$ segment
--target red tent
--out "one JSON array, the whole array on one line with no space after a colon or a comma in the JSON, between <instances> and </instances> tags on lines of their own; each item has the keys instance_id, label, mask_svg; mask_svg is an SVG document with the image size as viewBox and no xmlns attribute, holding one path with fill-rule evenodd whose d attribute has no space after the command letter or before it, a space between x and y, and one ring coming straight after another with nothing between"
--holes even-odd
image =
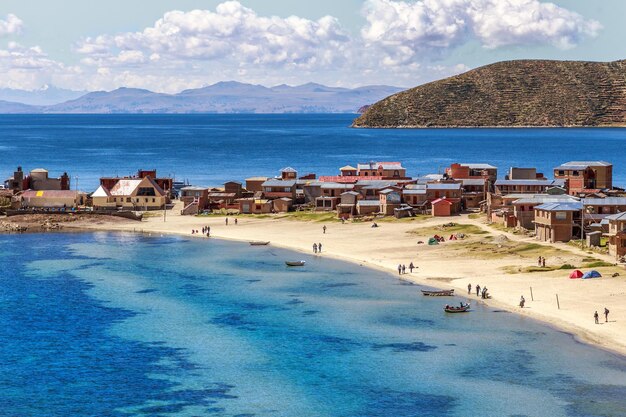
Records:
<instances>
[{"instance_id":1,"label":"red tent","mask_svg":"<svg viewBox=\"0 0 626 417\"><path fill-rule=\"evenodd\" d=\"M573 279L582 278L583 274L580 270L575 270L570 273L569 278Z\"/></svg>"}]
</instances>

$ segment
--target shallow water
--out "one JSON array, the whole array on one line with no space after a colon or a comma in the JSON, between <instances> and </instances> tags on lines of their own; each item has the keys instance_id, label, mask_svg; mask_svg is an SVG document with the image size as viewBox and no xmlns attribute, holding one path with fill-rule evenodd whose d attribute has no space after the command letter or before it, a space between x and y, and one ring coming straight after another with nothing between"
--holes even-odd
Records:
<instances>
[{"instance_id":1,"label":"shallow water","mask_svg":"<svg viewBox=\"0 0 626 417\"><path fill-rule=\"evenodd\" d=\"M445 315L441 304L464 300L421 297L418 286L405 284L388 275L350 264L268 247L254 247L232 242L192 240L180 237L152 237L126 233L0 235L0 363L4 364L0 376L1 416L514 416L626 416L626 359L574 341L573 337L510 313L494 313L490 308L475 305L469 314ZM289 269L283 265L285 259L306 259L307 267Z\"/></svg>"}]
</instances>

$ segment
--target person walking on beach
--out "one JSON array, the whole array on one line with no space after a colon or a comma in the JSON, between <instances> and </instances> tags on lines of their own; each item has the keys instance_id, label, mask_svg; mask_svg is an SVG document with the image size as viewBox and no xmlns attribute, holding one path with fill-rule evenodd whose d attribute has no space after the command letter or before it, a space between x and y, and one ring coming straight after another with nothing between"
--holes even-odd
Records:
<instances>
[{"instance_id":1,"label":"person walking on beach","mask_svg":"<svg viewBox=\"0 0 626 417\"><path fill-rule=\"evenodd\" d=\"M207 234L210 234L210 228L211 230L210 226L207 226L206 228Z\"/></svg>"},{"instance_id":2,"label":"person walking on beach","mask_svg":"<svg viewBox=\"0 0 626 417\"><path fill-rule=\"evenodd\" d=\"M412 273L414 268L415 268L414 264L412 262L409 265L409 269L411 274Z\"/></svg>"},{"instance_id":3,"label":"person walking on beach","mask_svg":"<svg viewBox=\"0 0 626 417\"><path fill-rule=\"evenodd\" d=\"M228 217L226 217L225 220L225 224L227 227L228 223Z\"/></svg>"},{"instance_id":4,"label":"person walking on beach","mask_svg":"<svg viewBox=\"0 0 626 417\"><path fill-rule=\"evenodd\" d=\"M597 311L596 310L594 314L595 324L599 324L599 315Z\"/></svg>"},{"instance_id":5,"label":"person walking on beach","mask_svg":"<svg viewBox=\"0 0 626 417\"><path fill-rule=\"evenodd\" d=\"M519 308L524 308L525 303L525 299L523 295L522 294L519 305L521 307Z\"/></svg>"},{"instance_id":6,"label":"person walking on beach","mask_svg":"<svg viewBox=\"0 0 626 417\"><path fill-rule=\"evenodd\" d=\"M608 322L608 317L609 311L605 306L604 312L605 318L605 322Z\"/></svg>"},{"instance_id":7,"label":"person walking on beach","mask_svg":"<svg viewBox=\"0 0 626 417\"><path fill-rule=\"evenodd\" d=\"M481 288L480 285L477 284L476 287L476 296L479 296Z\"/></svg>"},{"instance_id":8,"label":"person walking on beach","mask_svg":"<svg viewBox=\"0 0 626 417\"><path fill-rule=\"evenodd\" d=\"M402 268L402 274L406 274L406 267L403 263Z\"/></svg>"},{"instance_id":9,"label":"person walking on beach","mask_svg":"<svg viewBox=\"0 0 626 417\"><path fill-rule=\"evenodd\" d=\"M239 224L238 223L238 219L236 217L234 220L235 225Z\"/></svg>"},{"instance_id":10,"label":"person walking on beach","mask_svg":"<svg viewBox=\"0 0 626 417\"><path fill-rule=\"evenodd\" d=\"M403 265L399 264L397 270L398 268L398 274L401 275L402 271L402 266Z\"/></svg>"},{"instance_id":11,"label":"person walking on beach","mask_svg":"<svg viewBox=\"0 0 626 417\"><path fill-rule=\"evenodd\" d=\"M327 227L325 224L323 227L323 234L325 234L326 233Z\"/></svg>"},{"instance_id":12,"label":"person walking on beach","mask_svg":"<svg viewBox=\"0 0 626 417\"><path fill-rule=\"evenodd\" d=\"M468 283L468 288L467 286L468 290L468 294L471 294L472 286L472 284L470 283Z\"/></svg>"},{"instance_id":13,"label":"person walking on beach","mask_svg":"<svg viewBox=\"0 0 626 417\"><path fill-rule=\"evenodd\" d=\"M538 258L538 266L541 267L541 262L542 258L540 255Z\"/></svg>"},{"instance_id":14,"label":"person walking on beach","mask_svg":"<svg viewBox=\"0 0 626 417\"><path fill-rule=\"evenodd\" d=\"M318 247L316 243L314 243L313 246L313 252L316 254L318 251Z\"/></svg>"},{"instance_id":15,"label":"person walking on beach","mask_svg":"<svg viewBox=\"0 0 626 417\"><path fill-rule=\"evenodd\" d=\"M546 261L544 257L542 257L542 267L545 268L546 266Z\"/></svg>"},{"instance_id":16,"label":"person walking on beach","mask_svg":"<svg viewBox=\"0 0 626 417\"><path fill-rule=\"evenodd\" d=\"M318 243L318 253L321 253L322 251L322 244L320 243Z\"/></svg>"}]
</instances>

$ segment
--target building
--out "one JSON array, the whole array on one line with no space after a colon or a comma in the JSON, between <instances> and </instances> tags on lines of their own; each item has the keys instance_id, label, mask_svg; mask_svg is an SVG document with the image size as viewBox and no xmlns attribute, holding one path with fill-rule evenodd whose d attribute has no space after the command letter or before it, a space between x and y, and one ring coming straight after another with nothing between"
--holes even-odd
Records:
<instances>
[{"instance_id":1,"label":"building","mask_svg":"<svg viewBox=\"0 0 626 417\"><path fill-rule=\"evenodd\" d=\"M13 176L9 178L4 182L5 188L11 190L15 193L25 190L33 190L37 191L44 190L70 190L70 180L69 176L66 172L57 178L50 178L48 171L42 168L38 168L30 171L29 175L25 175L21 167L17 167L17 171L14 171Z\"/></svg>"},{"instance_id":2,"label":"building","mask_svg":"<svg viewBox=\"0 0 626 417\"><path fill-rule=\"evenodd\" d=\"M290 211L293 205L293 200L289 198L280 198L272 201L273 205L273 211L277 213L285 213Z\"/></svg>"},{"instance_id":3,"label":"building","mask_svg":"<svg viewBox=\"0 0 626 417\"><path fill-rule=\"evenodd\" d=\"M366 163L361 163L357 164L357 175L363 177L376 177L382 179L401 179L406 178L406 169L402 166L401 162L370 162Z\"/></svg>"},{"instance_id":4,"label":"building","mask_svg":"<svg viewBox=\"0 0 626 417\"><path fill-rule=\"evenodd\" d=\"M342 192L340 202L337 206L337 212L339 218L348 218L356 214L357 210L356 211L357 202L363 197L358 192L352 191L347 191L343 193Z\"/></svg>"},{"instance_id":5,"label":"building","mask_svg":"<svg viewBox=\"0 0 626 417\"><path fill-rule=\"evenodd\" d=\"M555 180L537 179L530 179L528 180L497 180L494 185L496 194L504 195L509 194L543 194L547 193L547 190L556 187L565 187L565 180L559 179Z\"/></svg>"},{"instance_id":6,"label":"building","mask_svg":"<svg viewBox=\"0 0 626 417\"><path fill-rule=\"evenodd\" d=\"M587 190L595 190L612 189L612 164L604 161L571 161L554 168L554 178L565 180L567 185L569 195L577 195Z\"/></svg>"},{"instance_id":7,"label":"building","mask_svg":"<svg viewBox=\"0 0 626 417\"><path fill-rule=\"evenodd\" d=\"M286 180L278 179L269 179L262 184L264 197L268 199L284 198L290 198L295 200L296 196L296 186L297 180L295 179Z\"/></svg>"},{"instance_id":8,"label":"building","mask_svg":"<svg viewBox=\"0 0 626 417\"><path fill-rule=\"evenodd\" d=\"M431 202L432 212L432 216L437 217L447 216L451 216L454 212L453 210L454 202L449 200L445 197L434 200Z\"/></svg>"},{"instance_id":9,"label":"building","mask_svg":"<svg viewBox=\"0 0 626 417\"><path fill-rule=\"evenodd\" d=\"M535 207L543 204L554 203L574 203L580 200L575 197L567 195L530 194L522 197L511 202L513 218L513 226L509 225L506 227L518 227L532 230L535 226Z\"/></svg>"},{"instance_id":10,"label":"building","mask_svg":"<svg viewBox=\"0 0 626 417\"><path fill-rule=\"evenodd\" d=\"M330 183L322 183L320 187L321 189L321 195L315 199L315 209L318 211L330 211L335 210L341 199L341 195L347 191L351 191L355 188L354 184Z\"/></svg>"},{"instance_id":11,"label":"building","mask_svg":"<svg viewBox=\"0 0 626 417\"><path fill-rule=\"evenodd\" d=\"M497 179L497 167L483 163L455 163L446 169L446 177L452 179L478 179L482 178L487 180L489 188Z\"/></svg>"},{"instance_id":12,"label":"building","mask_svg":"<svg viewBox=\"0 0 626 417\"><path fill-rule=\"evenodd\" d=\"M340 176L345 177L354 177L358 175L358 169L349 165L340 168Z\"/></svg>"},{"instance_id":13,"label":"building","mask_svg":"<svg viewBox=\"0 0 626 417\"><path fill-rule=\"evenodd\" d=\"M379 200L367 200L363 199L357 201L356 210L358 215L369 215L378 214L380 211L380 204Z\"/></svg>"},{"instance_id":14,"label":"building","mask_svg":"<svg viewBox=\"0 0 626 417\"><path fill-rule=\"evenodd\" d=\"M272 212L273 205L271 201L266 199L243 198L238 200L239 206L239 212L243 214L267 214Z\"/></svg>"},{"instance_id":15,"label":"building","mask_svg":"<svg viewBox=\"0 0 626 417\"><path fill-rule=\"evenodd\" d=\"M183 203L184 207L181 214L186 215L195 215L209 208L209 197L208 199L209 189L206 187L187 186L182 188L180 191L180 199Z\"/></svg>"},{"instance_id":16,"label":"building","mask_svg":"<svg viewBox=\"0 0 626 417\"><path fill-rule=\"evenodd\" d=\"M157 177L157 170L145 170L139 169L136 175L123 177L100 177L100 183L105 189L110 190L121 180L141 180L147 178L151 178L156 185L163 191L168 199L170 198L175 191L173 185L174 181L173 178L165 177Z\"/></svg>"},{"instance_id":17,"label":"building","mask_svg":"<svg viewBox=\"0 0 626 417\"><path fill-rule=\"evenodd\" d=\"M93 208L99 210L152 210L165 209L167 202L167 197L165 191L150 177L148 176L141 179L119 179L110 190L102 185L92 194Z\"/></svg>"},{"instance_id":18,"label":"building","mask_svg":"<svg viewBox=\"0 0 626 417\"><path fill-rule=\"evenodd\" d=\"M609 222L608 237L608 242L609 254L614 256L618 259L620 259L626 255L626 212L611 215L604 218Z\"/></svg>"},{"instance_id":19,"label":"building","mask_svg":"<svg viewBox=\"0 0 626 417\"><path fill-rule=\"evenodd\" d=\"M462 210L461 203L461 196L462 194L461 189L462 183L430 183L432 184L427 184L426 195L427 200L433 205L434 201L438 200L445 199L445 203L440 203L446 206L449 202L451 205L450 209L452 214L457 214Z\"/></svg>"},{"instance_id":20,"label":"building","mask_svg":"<svg viewBox=\"0 0 626 417\"><path fill-rule=\"evenodd\" d=\"M283 168L280 172L281 174L280 178L283 180L296 180L297 178L297 171L293 168L289 167L285 167L287 168Z\"/></svg>"},{"instance_id":21,"label":"building","mask_svg":"<svg viewBox=\"0 0 626 417\"><path fill-rule=\"evenodd\" d=\"M487 199L487 179L483 178L473 179L461 179L462 192L461 195L462 204L466 209L471 208L477 208L481 206L481 203Z\"/></svg>"},{"instance_id":22,"label":"building","mask_svg":"<svg viewBox=\"0 0 626 417\"><path fill-rule=\"evenodd\" d=\"M65 190L26 190L14 197L15 204L14 205L15 208L31 209L68 209L76 208L85 204L86 195L77 191Z\"/></svg>"},{"instance_id":23,"label":"building","mask_svg":"<svg viewBox=\"0 0 626 417\"><path fill-rule=\"evenodd\" d=\"M545 179L542 173L537 173L536 168L529 168L511 167L508 174L504 179L511 180L528 180L541 179Z\"/></svg>"},{"instance_id":24,"label":"building","mask_svg":"<svg viewBox=\"0 0 626 417\"><path fill-rule=\"evenodd\" d=\"M250 177L245 180L246 184L245 188L247 189L245 190L252 192L252 193L263 192L263 185L267 180L268 182L268 177Z\"/></svg>"},{"instance_id":25,"label":"building","mask_svg":"<svg viewBox=\"0 0 626 417\"><path fill-rule=\"evenodd\" d=\"M536 239L548 242L566 242L572 239L574 225L582 210L582 202L569 203L549 203L540 205L535 207L535 221Z\"/></svg>"},{"instance_id":26,"label":"building","mask_svg":"<svg viewBox=\"0 0 626 417\"><path fill-rule=\"evenodd\" d=\"M619 213L626 212L626 197L607 197L605 198L586 198L582 199L584 208L584 217L586 223L590 223L601 222L601 220L610 215Z\"/></svg>"},{"instance_id":27,"label":"building","mask_svg":"<svg viewBox=\"0 0 626 417\"><path fill-rule=\"evenodd\" d=\"M398 208L402 205L401 193L397 187L390 187L386 189L381 191L379 195L380 206L380 210L382 214L387 215L394 215L394 210Z\"/></svg>"}]
</instances>

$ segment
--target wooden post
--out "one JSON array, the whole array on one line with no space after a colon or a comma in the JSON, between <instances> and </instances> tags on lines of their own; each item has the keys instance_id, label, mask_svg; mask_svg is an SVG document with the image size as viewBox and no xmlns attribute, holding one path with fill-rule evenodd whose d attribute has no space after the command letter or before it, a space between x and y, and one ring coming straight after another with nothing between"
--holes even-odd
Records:
<instances>
[{"instance_id":1,"label":"wooden post","mask_svg":"<svg viewBox=\"0 0 626 417\"><path fill-rule=\"evenodd\" d=\"M531 300L534 301L533 295L533 291L531 286L530 288Z\"/></svg>"},{"instance_id":2,"label":"wooden post","mask_svg":"<svg viewBox=\"0 0 626 417\"><path fill-rule=\"evenodd\" d=\"M560 309L560 305L559 301L558 294L556 294L556 298L557 304L558 309Z\"/></svg>"}]
</instances>

